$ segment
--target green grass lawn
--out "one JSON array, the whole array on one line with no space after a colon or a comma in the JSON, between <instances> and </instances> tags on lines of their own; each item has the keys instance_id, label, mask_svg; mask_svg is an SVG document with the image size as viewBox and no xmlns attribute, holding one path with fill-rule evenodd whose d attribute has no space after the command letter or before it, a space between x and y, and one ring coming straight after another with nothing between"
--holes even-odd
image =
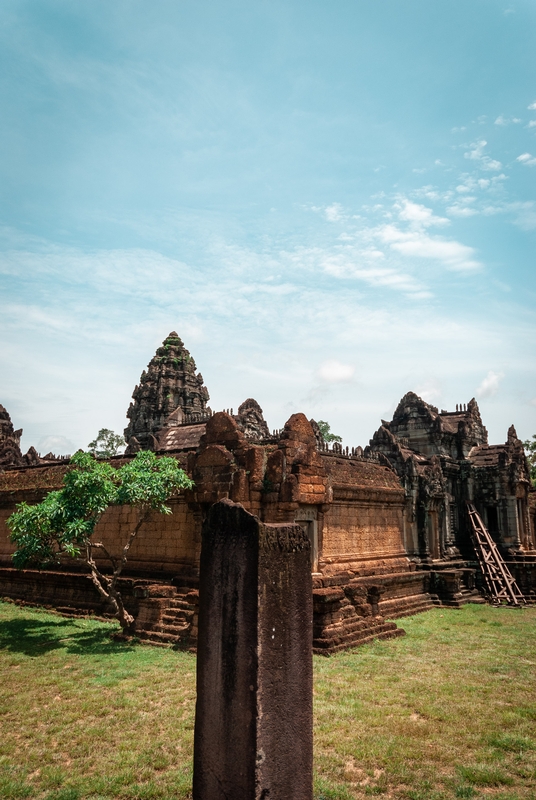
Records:
<instances>
[{"instance_id":1,"label":"green grass lawn","mask_svg":"<svg viewBox=\"0 0 536 800\"><path fill-rule=\"evenodd\" d=\"M377 643L328 658L315 657L315 799L320 800L378 797L412 800L446 800L450 798L536 799L536 607L520 610L468 606L459 611L438 609L401 621L408 635L401 639ZM74 619L0 602L0 799L38 798L42 800L181 799L190 798L195 688L195 658L192 654L112 641L115 624L86 619Z\"/></svg>"}]
</instances>

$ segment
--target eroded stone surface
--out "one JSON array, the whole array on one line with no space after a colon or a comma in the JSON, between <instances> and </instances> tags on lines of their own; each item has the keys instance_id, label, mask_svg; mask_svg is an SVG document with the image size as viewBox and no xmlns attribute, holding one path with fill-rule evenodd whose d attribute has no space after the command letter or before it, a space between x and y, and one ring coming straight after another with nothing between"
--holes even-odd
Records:
<instances>
[{"instance_id":1,"label":"eroded stone surface","mask_svg":"<svg viewBox=\"0 0 536 800\"><path fill-rule=\"evenodd\" d=\"M459 404L453 412L438 409L411 392L402 397L391 422L383 421L364 452L369 455L377 453L396 471L405 489L407 531L406 546L409 554L424 561L434 562L472 557L473 553L466 507L467 501L475 503L489 530L505 553L516 556L536 551L534 533L529 516L530 477L522 443L518 438L514 426L510 427L505 444L489 446L487 431L482 422L477 402L474 398L467 404Z\"/></svg>"},{"instance_id":2,"label":"eroded stone surface","mask_svg":"<svg viewBox=\"0 0 536 800\"><path fill-rule=\"evenodd\" d=\"M155 435L166 427L171 414L171 423L180 424L202 420L209 414L207 403L210 395L204 384L202 375L196 371L196 363L175 331L168 335L140 378L140 383L134 389L133 400L126 414L130 421L124 433L130 453L140 449L159 449L159 444Z\"/></svg>"},{"instance_id":3,"label":"eroded stone surface","mask_svg":"<svg viewBox=\"0 0 536 800\"><path fill-rule=\"evenodd\" d=\"M308 538L299 525L265 525L241 506L226 500L213 505L204 524L200 577L200 594L193 793L194 800L247 800L272 797L312 800L312 592Z\"/></svg>"},{"instance_id":4,"label":"eroded stone surface","mask_svg":"<svg viewBox=\"0 0 536 800\"><path fill-rule=\"evenodd\" d=\"M0 468L8 466L18 466L23 464L23 457L20 448L20 439L22 435L22 429L14 430L10 415L4 407L0 404Z\"/></svg>"}]
</instances>

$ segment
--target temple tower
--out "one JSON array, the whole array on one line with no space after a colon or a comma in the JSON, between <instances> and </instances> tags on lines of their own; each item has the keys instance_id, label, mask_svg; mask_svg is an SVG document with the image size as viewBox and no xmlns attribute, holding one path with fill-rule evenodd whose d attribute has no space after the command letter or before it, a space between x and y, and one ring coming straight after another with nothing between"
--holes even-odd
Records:
<instances>
[{"instance_id":1,"label":"temple tower","mask_svg":"<svg viewBox=\"0 0 536 800\"><path fill-rule=\"evenodd\" d=\"M0 404L0 471L2 467L11 466L17 466L23 463L23 457L20 448L20 441L23 429L15 430L8 411Z\"/></svg>"},{"instance_id":2,"label":"temple tower","mask_svg":"<svg viewBox=\"0 0 536 800\"><path fill-rule=\"evenodd\" d=\"M175 331L168 335L140 378L140 383L134 388L133 401L126 414L130 421L124 432L130 453L139 449L154 449L154 434L163 428L170 414L176 411L182 422L197 421L211 412L206 406L210 395L203 382L202 374L196 372L196 363Z\"/></svg>"}]
</instances>

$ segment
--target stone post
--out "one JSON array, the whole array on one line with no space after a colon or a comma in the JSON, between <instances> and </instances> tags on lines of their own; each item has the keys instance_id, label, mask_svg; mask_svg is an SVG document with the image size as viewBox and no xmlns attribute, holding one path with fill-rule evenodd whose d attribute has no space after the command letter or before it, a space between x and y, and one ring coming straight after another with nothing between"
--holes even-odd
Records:
<instances>
[{"instance_id":1,"label":"stone post","mask_svg":"<svg viewBox=\"0 0 536 800\"><path fill-rule=\"evenodd\" d=\"M200 569L199 628L197 666L197 696L195 721L193 799L200 800L312 800L312 588L309 539L300 526L292 524L278 525L263 524L240 505L224 500L213 505L203 527Z\"/></svg>"}]
</instances>

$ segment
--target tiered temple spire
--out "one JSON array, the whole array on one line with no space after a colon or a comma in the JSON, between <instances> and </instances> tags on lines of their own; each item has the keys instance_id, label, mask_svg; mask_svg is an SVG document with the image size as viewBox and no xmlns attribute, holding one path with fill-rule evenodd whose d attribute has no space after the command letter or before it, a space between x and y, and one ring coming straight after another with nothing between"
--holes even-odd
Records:
<instances>
[{"instance_id":1,"label":"tiered temple spire","mask_svg":"<svg viewBox=\"0 0 536 800\"><path fill-rule=\"evenodd\" d=\"M190 417L208 412L207 403L209 395L201 374L196 372L196 364L176 332L172 331L165 340L141 376L139 385L135 387L132 402L126 415L130 421L124 433L130 451L140 449L154 449L154 434L165 427L165 422L171 413L180 408L185 421Z\"/></svg>"}]
</instances>

